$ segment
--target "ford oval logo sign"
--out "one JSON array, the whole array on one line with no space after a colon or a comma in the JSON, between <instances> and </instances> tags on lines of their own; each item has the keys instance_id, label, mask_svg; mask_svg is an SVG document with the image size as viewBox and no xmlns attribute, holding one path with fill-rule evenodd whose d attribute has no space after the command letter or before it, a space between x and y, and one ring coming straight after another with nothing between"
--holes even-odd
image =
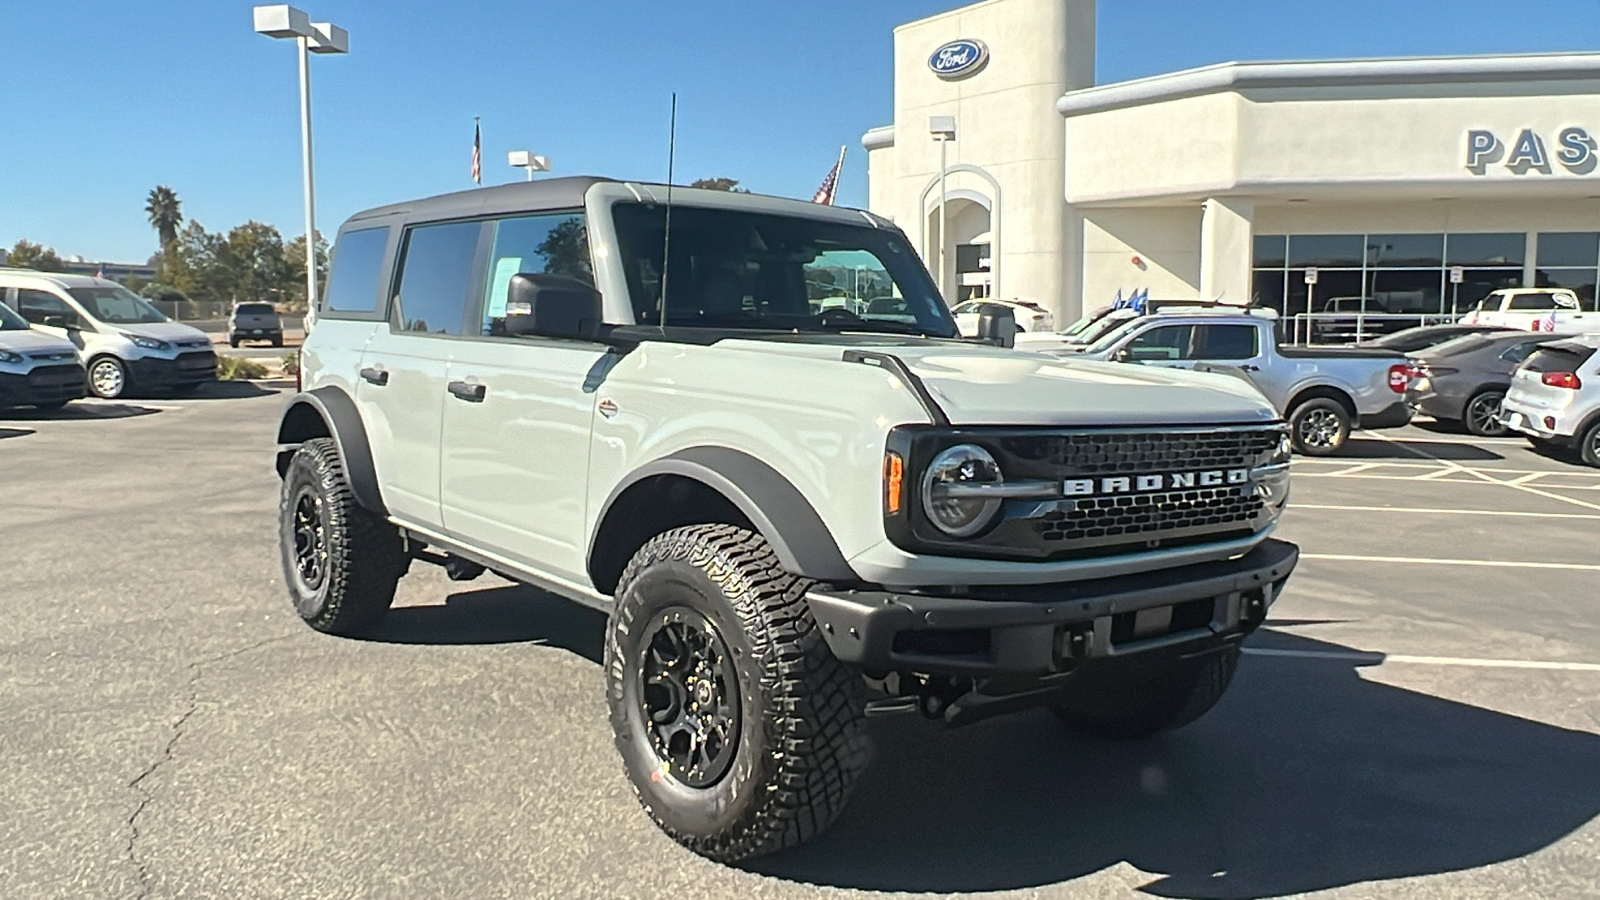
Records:
<instances>
[{"instance_id":1,"label":"ford oval logo sign","mask_svg":"<svg viewBox=\"0 0 1600 900\"><path fill-rule=\"evenodd\" d=\"M990 55L986 46L981 40L961 39L944 44L934 51L928 61L929 68L941 78L951 80L965 77L979 71L987 62Z\"/></svg>"}]
</instances>

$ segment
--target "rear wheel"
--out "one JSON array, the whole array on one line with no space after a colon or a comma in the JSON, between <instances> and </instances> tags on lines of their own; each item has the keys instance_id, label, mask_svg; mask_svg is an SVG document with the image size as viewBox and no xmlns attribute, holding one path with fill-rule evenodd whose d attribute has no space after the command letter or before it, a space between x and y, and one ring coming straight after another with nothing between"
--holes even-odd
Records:
<instances>
[{"instance_id":1,"label":"rear wheel","mask_svg":"<svg viewBox=\"0 0 1600 900\"><path fill-rule=\"evenodd\" d=\"M1351 415L1343 405L1332 398L1318 397L1303 402L1290 413L1289 422L1294 449L1303 454L1313 456L1327 456L1338 452L1348 440L1352 425Z\"/></svg>"},{"instance_id":2,"label":"rear wheel","mask_svg":"<svg viewBox=\"0 0 1600 900\"><path fill-rule=\"evenodd\" d=\"M1221 698L1230 684L1238 663L1239 649L1232 649L1201 661L1183 664L1110 685L1100 685L1054 704L1052 710L1068 728L1087 736L1105 739L1139 739L1187 725L1208 712Z\"/></svg>"},{"instance_id":3,"label":"rear wheel","mask_svg":"<svg viewBox=\"0 0 1600 900\"><path fill-rule=\"evenodd\" d=\"M1470 434L1485 437L1499 437L1505 435L1507 431L1506 426L1500 422L1501 405L1506 393L1500 390L1485 390L1470 398L1463 410L1463 425Z\"/></svg>"},{"instance_id":4,"label":"rear wheel","mask_svg":"<svg viewBox=\"0 0 1600 900\"><path fill-rule=\"evenodd\" d=\"M723 862L753 857L800 844L825 829L839 813L868 757L863 727L863 684L859 674L838 662L821 636L804 597L809 583L784 571L766 540L746 529L729 525L697 525L675 529L651 539L633 557L622 576L607 631L605 666L611 722L627 774L646 812L670 836L694 852Z\"/></svg>"},{"instance_id":5,"label":"rear wheel","mask_svg":"<svg viewBox=\"0 0 1600 900\"><path fill-rule=\"evenodd\" d=\"M285 473L280 504L280 552L286 584L297 613L312 628L329 634L350 635L364 633L379 623L389 610L403 566L403 551L398 531L386 520L358 506L333 439L319 438L304 442L293 455Z\"/></svg>"},{"instance_id":6,"label":"rear wheel","mask_svg":"<svg viewBox=\"0 0 1600 900\"><path fill-rule=\"evenodd\" d=\"M1600 467L1600 422L1595 422L1580 437L1578 446L1582 461L1589 466Z\"/></svg>"},{"instance_id":7,"label":"rear wheel","mask_svg":"<svg viewBox=\"0 0 1600 900\"><path fill-rule=\"evenodd\" d=\"M118 359L110 356L102 356L91 361L88 370L89 389L96 397L104 399L116 399L121 397L128 391L129 381L126 365Z\"/></svg>"}]
</instances>

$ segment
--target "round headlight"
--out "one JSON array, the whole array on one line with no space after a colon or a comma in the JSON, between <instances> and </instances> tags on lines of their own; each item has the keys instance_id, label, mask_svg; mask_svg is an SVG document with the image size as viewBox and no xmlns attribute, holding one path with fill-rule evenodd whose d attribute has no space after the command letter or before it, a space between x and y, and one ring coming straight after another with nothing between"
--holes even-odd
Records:
<instances>
[{"instance_id":1,"label":"round headlight","mask_svg":"<svg viewBox=\"0 0 1600 900\"><path fill-rule=\"evenodd\" d=\"M924 511L935 526L952 537L963 538L975 535L992 523L1002 506L1000 498L982 495L986 486L1000 486L1004 481L999 466L987 451L975 445L958 445L943 451L934 458L923 478L922 502Z\"/></svg>"}]
</instances>

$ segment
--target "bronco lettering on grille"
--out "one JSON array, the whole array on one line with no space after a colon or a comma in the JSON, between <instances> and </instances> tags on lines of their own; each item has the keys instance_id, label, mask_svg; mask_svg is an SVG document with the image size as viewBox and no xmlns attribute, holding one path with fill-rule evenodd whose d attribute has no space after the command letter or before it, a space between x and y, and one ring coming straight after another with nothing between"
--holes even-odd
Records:
<instances>
[{"instance_id":1,"label":"bronco lettering on grille","mask_svg":"<svg viewBox=\"0 0 1600 900\"><path fill-rule=\"evenodd\" d=\"M1109 477L1094 479L1070 479L1063 482L1063 495L1070 497L1143 493L1186 488L1207 488L1249 483L1250 469L1236 469Z\"/></svg>"}]
</instances>

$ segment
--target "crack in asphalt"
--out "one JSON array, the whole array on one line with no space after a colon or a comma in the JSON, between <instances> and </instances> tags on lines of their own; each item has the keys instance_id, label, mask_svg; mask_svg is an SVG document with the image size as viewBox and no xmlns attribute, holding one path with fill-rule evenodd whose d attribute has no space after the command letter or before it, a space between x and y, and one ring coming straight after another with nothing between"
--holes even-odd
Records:
<instances>
[{"instance_id":1,"label":"crack in asphalt","mask_svg":"<svg viewBox=\"0 0 1600 900\"><path fill-rule=\"evenodd\" d=\"M126 851L128 862L135 867L139 886L136 900L143 900L149 896L151 874L148 867L140 858L138 846L141 835L139 828L140 817L155 799L154 789L144 783L173 758L178 744L184 735L185 725L199 710L199 680L205 667L287 639L293 635L285 634L259 641L242 648L190 663L187 699L184 710L171 725L171 734L161 751L143 771L128 783L128 787L139 794L138 803L126 821L128 832Z\"/></svg>"}]
</instances>

